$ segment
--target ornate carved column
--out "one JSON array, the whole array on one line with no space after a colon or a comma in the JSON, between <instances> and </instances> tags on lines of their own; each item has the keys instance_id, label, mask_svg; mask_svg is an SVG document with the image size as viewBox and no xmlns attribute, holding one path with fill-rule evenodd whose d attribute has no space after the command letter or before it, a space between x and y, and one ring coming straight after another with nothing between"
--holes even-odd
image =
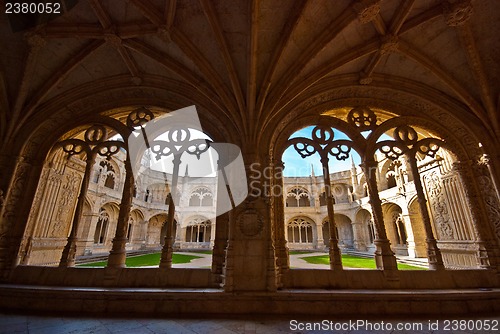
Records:
<instances>
[{"instance_id":1,"label":"ornate carved column","mask_svg":"<svg viewBox=\"0 0 500 334\"><path fill-rule=\"evenodd\" d=\"M32 248L33 236L35 233L41 222L40 212L43 212L46 206L52 199L49 192L47 195L47 188L53 188L55 183L48 182L49 176L55 170L45 165L40 176L36 194L29 215L26 228L21 244L18 255L19 259L19 263L24 265L28 264L30 254Z\"/></svg>"},{"instance_id":2,"label":"ornate carved column","mask_svg":"<svg viewBox=\"0 0 500 334\"><path fill-rule=\"evenodd\" d=\"M473 221L474 232L478 246L478 256L481 268L499 270L500 256L498 241L500 238L500 205L494 188L486 166L477 164L470 160L466 161L456 162L453 165L454 170L457 171L463 184Z\"/></svg>"},{"instance_id":3,"label":"ornate carved column","mask_svg":"<svg viewBox=\"0 0 500 334\"><path fill-rule=\"evenodd\" d=\"M382 210L381 201L379 197L376 176L378 163L373 160L365 160L361 165L366 178L371 207L372 207L373 218L376 234L374 244L376 246L375 257L375 261L378 269L382 269L385 271L397 271L397 264L395 256L390 247L390 243L387 237Z\"/></svg>"},{"instance_id":4,"label":"ornate carved column","mask_svg":"<svg viewBox=\"0 0 500 334\"><path fill-rule=\"evenodd\" d=\"M125 247L127 242L127 232L131 206L132 206L132 195L134 183L134 177L130 161L129 153L127 151L127 158L125 162L125 180L124 185L118 218L115 236L112 242L112 248L109 254L107 268L120 268L125 267L126 255Z\"/></svg>"},{"instance_id":5,"label":"ornate carved column","mask_svg":"<svg viewBox=\"0 0 500 334\"><path fill-rule=\"evenodd\" d=\"M442 256L433 233L432 226L427 206L427 202L419 173L416 159L413 151L408 157L407 161L410 167L413 176L415 188L417 193L417 197L426 235L427 252L429 264L429 269L436 270L443 270L444 266Z\"/></svg>"},{"instance_id":6,"label":"ornate carved column","mask_svg":"<svg viewBox=\"0 0 500 334\"><path fill-rule=\"evenodd\" d=\"M289 253L285 233L285 218L284 209L285 205L283 195L284 190L283 175L284 163L280 160L276 159L271 162L272 171L271 184L269 191L271 197L273 213L272 220L274 227L274 232L275 248L278 268L281 274L285 271L289 269Z\"/></svg>"},{"instance_id":7,"label":"ornate carved column","mask_svg":"<svg viewBox=\"0 0 500 334\"><path fill-rule=\"evenodd\" d=\"M95 157L93 154L89 154L87 158L85 170L75 211L70 233L68 237L67 242L63 250L60 262L58 267L71 267L75 265L75 264L77 233L82 216L84 207L85 200L89 184L91 171L94 163Z\"/></svg>"},{"instance_id":8,"label":"ornate carved column","mask_svg":"<svg viewBox=\"0 0 500 334\"><path fill-rule=\"evenodd\" d=\"M16 162L12 177L5 198L1 207L0 219L0 281L6 281L8 278L12 269L18 264L19 259L18 254L24 232L32 203L30 199L36 190L38 177L42 168L41 164L35 164L24 156L20 156L15 160Z\"/></svg>"},{"instance_id":9,"label":"ornate carved column","mask_svg":"<svg viewBox=\"0 0 500 334\"><path fill-rule=\"evenodd\" d=\"M215 282L219 283L223 283L222 280L223 271L225 260L225 252L228 242L228 235L229 213L224 213L216 218L214 243L212 255L212 273Z\"/></svg>"}]
</instances>

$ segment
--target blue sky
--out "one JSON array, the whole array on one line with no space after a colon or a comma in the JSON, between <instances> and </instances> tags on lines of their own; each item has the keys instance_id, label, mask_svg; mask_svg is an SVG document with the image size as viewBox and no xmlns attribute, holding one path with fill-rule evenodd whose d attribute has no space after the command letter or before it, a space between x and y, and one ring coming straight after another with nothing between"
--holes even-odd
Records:
<instances>
[{"instance_id":1,"label":"blue sky","mask_svg":"<svg viewBox=\"0 0 500 334\"><path fill-rule=\"evenodd\" d=\"M286 149L282 157L282 160L285 164L284 175L292 177L308 176L311 175L311 168L314 168L315 175L323 175L319 154L316 153L310 157L302 158L293 146ZM351 169L351 157L344 161L340 161L330 155L329 167L331 172L336 172ZM290 138L301 137L311 138L313 126L309 126L294 133ZM361 162L360 156L355 151L351 150L350 154L356 166L358 166ZM334 139L349 139L343 132L334 129Z\"/></svg>"}]
</instances>

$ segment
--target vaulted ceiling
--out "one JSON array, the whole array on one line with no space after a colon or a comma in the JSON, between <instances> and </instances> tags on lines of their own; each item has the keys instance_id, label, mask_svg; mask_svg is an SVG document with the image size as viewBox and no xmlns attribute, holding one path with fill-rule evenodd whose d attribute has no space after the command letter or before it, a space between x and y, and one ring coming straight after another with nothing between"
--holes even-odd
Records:
<instances>
[{"instance_id":1,"label":"vaulted ceiling","mask_svg":"<svg viewBox=\"0 0 500 334\"><path fill-rule=\"evenodd\" d=\"M108 91L117 91L126 86L139 87L144 101L171 100L170 108L196 104L203 112L248 138L256 137L259 132L282 119L295 103L337 82L350 86L368 86L412 90L426 96L440 96L461 107L462 118L483 127L492 138L499 138L500 66L500 2L496 0L358 0L279 0L242 0L222 1L200 0L81 0L63 15L29 30L13 31L7 14L0 14L0 68L1 144L8 145L27 125L45 114L63 110L67 113L79 109L71 104L85 96ZM122 100L123 107L135 99L111 92L108 99ZM158 87L164 88L163 96L158 97Z\"/></svg>"}]
</instances>

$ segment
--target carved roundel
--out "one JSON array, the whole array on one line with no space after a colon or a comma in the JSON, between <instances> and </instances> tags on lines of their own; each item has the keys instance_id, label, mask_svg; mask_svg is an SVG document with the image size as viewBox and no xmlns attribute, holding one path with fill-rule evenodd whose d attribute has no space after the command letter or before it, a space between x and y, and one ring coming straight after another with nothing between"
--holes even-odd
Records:
<instances>
[{"instance_id":1,"label":"carved roundel","mask_svg":"<svg viewBox=\"0 0 500 334\"><path fill-rule=\"evenodd\" d=\"M178 127L180 128L171 129L168 133L168 139L170 143L172 143L180 145L186 143L190 141L191 134L188 128L184 127Z\"/></svg>"},{"instance_id":2,"label":"carved roundel","mask_svg":"<svg viewBox=\"0 0 500 334\"><path fill-rule=\"evenodd\" d=\"M314 141L321 145L325 145L333 141L334 137L334 133L332 129L328 127L318 126L316 126L312 131L312 137L313 141Z\"/></svg>"},{"instance_id":3,"label":"carved roundel","mask_svg":"<svg viewBox=\"0 0 500 334\"><path fill-rule=\"evenodd\" d=\"M85 140L88 144L93 145L103 142L107 139L107 132L104 126L100 125L94 125L87 129L84 135Z\"/></svg>"},{"instance_id":4,"label":"carved roundel","mask_svg":"<svg viewBox=\"0 0 500 334\"><path fill-rule=\"evenodd\" d=\"M417 142L418 140L418 135L417 133L412 127L404 125L405 126L400 126L395 129L394 132L394 138L398 141L403 143L408 146L413 144Z\"/></svg>"},{"instance_id":5,"label":"carved roundel","mask_svg":"<svg viewBox=\"0 0 500 334\"><path fill-rule=\"evenodd\" d=\"M255 209L248 209L239 214L237 220L238 226L242 234L248 237L252 237L257 235L261 233L263 229L264 224L262 215L258 213Z\"/></svg>"},{"instance_id":6,"label":"carved roundel","mask_svg":"<svg viewBox=\"0 0 500 334\"><path fill-rule=\"evenodd\" d=\"M133 129L142 128L145 124L154 119L154 115L150 110L143 107L137 109L133 111L128 115L126 123L128 128Z\"/></svg>"},{"instance_id":7,"label":"carved roundel","mask_svg":"<svg viewBox=\"0 0 500 334\"><path fill-rule=\"evenodd\" d=\"M348 123L356 127L361 131L373 130L376 126L377 118L374 112L370 108L363 106L359 106L361 107L356 107L351 110L348 115L347 118Z\"/></svg>"}]
</instances>

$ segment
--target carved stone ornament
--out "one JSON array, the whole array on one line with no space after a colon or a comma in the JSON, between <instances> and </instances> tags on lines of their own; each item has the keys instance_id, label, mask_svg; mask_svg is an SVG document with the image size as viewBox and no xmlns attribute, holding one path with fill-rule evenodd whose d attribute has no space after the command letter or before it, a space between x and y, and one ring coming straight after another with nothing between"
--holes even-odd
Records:
<instances>
[{"instance_id":1,"label":"carved stone ornament","mask_svg":"<svg viewBox=\"0 0 500 334\"><path fill-rule=\"evenodd\" d=\"M395 52L398 50L399 44L398 37L394 35L387 35L383 37L380 52L382 55Z\"/></svg>"},{"instance_id":2,"label":"carved stone ornament","mask_svg":"<svg viewBox=\"0 0 500 334\"><path fill-rule=\"evenodd\" d=\"M375 19L375 17L379 14L380 10L380 0L361 0L356 3L354 7L358 14L358 19L361 23L365 24L370 22Z\"/></svg>"},{"instance_id":3,"label":"carved stone ornament","mask_svg":"<svg viewBox=\"0 0 500 334\"><path fill-rule=\"evenodd\" d=\"M444 12L445 16L446 24L453 27L462 25L468 21L473 12L473 9L470 0L461 0L463 1L458 1L454 3L445 3L444 8Z\"/></svg>"},{"instance_id":4,"label":"carved stone ornament","mask_svg":"<svg viewBox=\"0 0 500 334\"><path fill-rule=\"evenodd\" d=\"M47 44L47 42L41 35L34 33L27 33L25 36L26 39L29 45L34 49L39 49L43 47Z\"/></svg>"},{"instance_id":5,"label":"carved stone ornament","mask_svg":"<svg viewBox=\"0 0 500 334\"><path fill-rule=\"evenodd\" d=\"M438 175L434 171L424 178L426 186L430 196L429 198L432 210L434 212L435 220L440 238L444 240L452 240L454 237L454 232L453 228L450 224L450 216L447 204L446 203L445 195L442 190L442 186L441 181Z\"/></svg>"},{"instance_id":6,"label":"carved stone ornament","mask_svg":"<svg viewBox=\"0 0 500 334\"><path fill-rule=\"evenodd\" d=\"M263 224L264 224L262 215L258 213L255 209L247 209L238 215L237 219L237 223L240 230L242 234L248 237L252 237L257 235L261 233L263 229Z\"/></svg>"},{"instance_id":7,"label":"carved stone ornament","mask_svg":"<svg viewBox=\"0 0 500 334\"><path fill-rule=\"evenodd\" d=\"M114 34L110 34L106 36L105 37L106 42L115 48L117 48L121 47L122 43L122 39L118 36Z\"/></svg>"}]
</instances>

